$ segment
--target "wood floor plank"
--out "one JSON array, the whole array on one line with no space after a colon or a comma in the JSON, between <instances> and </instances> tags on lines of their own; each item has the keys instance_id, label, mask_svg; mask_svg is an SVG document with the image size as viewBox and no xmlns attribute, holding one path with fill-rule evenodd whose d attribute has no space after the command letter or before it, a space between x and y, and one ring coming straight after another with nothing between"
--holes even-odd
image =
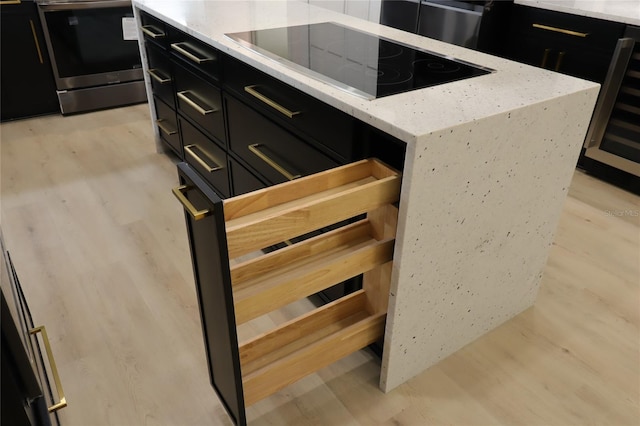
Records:
<instances>
[{"instance_id":1,"label":"wood floor plank","mask_svg":"<svg viewBox=\"0 0 640 426\"><path fill-rule=\"evenodd\" d=\"M171 195L170 188L177 183L174 157L156 153L146 104L66 117L51 116L0 124L0 225L37 323L46 325L70 405L59 412L62 425L232 425L209 384L182 209ZM378 389L380 362L368 351L359 351L295 383L248 408L250 425L386 425L390 426L457 425L640 425L640 198L576 170L535 306L386 395ZM311 308L309 301L302 301L241 326L240 337L246 340Z\"/></svg>"}]
</instances>

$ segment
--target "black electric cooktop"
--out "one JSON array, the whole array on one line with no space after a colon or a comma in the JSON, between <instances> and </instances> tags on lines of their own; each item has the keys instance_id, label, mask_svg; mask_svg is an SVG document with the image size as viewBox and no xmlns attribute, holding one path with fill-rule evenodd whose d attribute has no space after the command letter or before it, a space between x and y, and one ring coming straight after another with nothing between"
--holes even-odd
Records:
<instances>
[{"instance_id":1,"label":"black electric cooktop","mask_svg":"<svg viewBox=\"0 0 640 426\"><path fill-rule=\"evenodd\" d=\"M368 99L373 99L422 88L487 74L494 70L386 39L382 37L357 30L334 23L327 22L314 24L284 27L226 34L229 38L254 51L290 67L341 89Z\"/></svg>"}]
</instances>

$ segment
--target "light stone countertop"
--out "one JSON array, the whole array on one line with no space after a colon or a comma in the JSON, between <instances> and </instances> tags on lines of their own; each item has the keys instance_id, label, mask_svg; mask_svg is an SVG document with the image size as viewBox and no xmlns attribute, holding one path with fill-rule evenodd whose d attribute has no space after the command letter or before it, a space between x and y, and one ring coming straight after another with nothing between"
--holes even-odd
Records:
<instances>
[{"instance_id":1,"label":"light stone countertop","mask_svg":"<svg viewBox=\"0 0 640 426\"><path fill-rule=\"evenodd\" d=\"M517 4L555 11L567 13L634 25L640 25L640 0L515 0L514 3Z\"/></svg>"},{"instance_id":2,"label":"light stone countertop","mask_svg":"<svg viewBox=\"0 0 640 426\"><path fill-rule=\"evenodd\" d=\"M134 5L230 55L407 143L404 167L380 379L380 388L388 392L534 304L560 214L598 95L598 84L484 54L316 7L297 1L282 1L134 0ZM491 74L372 100L357 97L248 50L223 35L227 33L330 21L497 70Z\"/></svg>"},{"instance_id":3,"label":"light stone countertop","mask_svg":"<svg viewBox=\"0 0 640 426\"><path fill-rule=\"evenodd\" d=\"M321 100L410 144L430 133L551 99L564 95L593 87L593 83L503 59L377 24L296 1L254 1L166 0L135 0L134 4L199 39ZM227 33L327 21L338 22L355 28L496 70L491 74L372 100L363 99L290 69L280 63L255 53L224 36Z\"/></svg>"}]
</instances>

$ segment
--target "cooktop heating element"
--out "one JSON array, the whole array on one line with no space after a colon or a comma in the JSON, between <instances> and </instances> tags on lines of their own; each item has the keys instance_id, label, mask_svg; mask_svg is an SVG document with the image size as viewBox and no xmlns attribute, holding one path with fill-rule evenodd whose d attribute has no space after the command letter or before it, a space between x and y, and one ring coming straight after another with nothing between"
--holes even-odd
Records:
<instances>
[{"instance_id":1,"label":"cooktop heating element","mask_svg":"<svg viewBox=\"0 0 640 426\"><path fill-rule=\"evenodd\" d=\"M243 46L296 70L341 89L368 99L373 99L417 89L483 75L495 71L491 69L394 41L335 23L322 23L276 28L226 34L230 38Z\"/></svg>"}]
</instances>

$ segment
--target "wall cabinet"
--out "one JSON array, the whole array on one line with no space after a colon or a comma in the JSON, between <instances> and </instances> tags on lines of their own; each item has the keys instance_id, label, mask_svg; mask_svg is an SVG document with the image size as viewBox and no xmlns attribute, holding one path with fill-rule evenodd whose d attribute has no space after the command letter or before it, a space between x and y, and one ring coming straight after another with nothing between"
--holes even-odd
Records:
<instances>
[{"instance_id":1,"label":"wall cabinet","mask_svg":"<svg viewBox=\"0 0 640 426\"><path fill-rule=\"evenodd\" d=\"M2 121L60 112L54 79L35 3L31 1L24 1L17 4L5 4L0 9L1 22L0 29L0 51L2 67L0 96L1 100L0 115Z\"/></svg>"}]
</instances>

